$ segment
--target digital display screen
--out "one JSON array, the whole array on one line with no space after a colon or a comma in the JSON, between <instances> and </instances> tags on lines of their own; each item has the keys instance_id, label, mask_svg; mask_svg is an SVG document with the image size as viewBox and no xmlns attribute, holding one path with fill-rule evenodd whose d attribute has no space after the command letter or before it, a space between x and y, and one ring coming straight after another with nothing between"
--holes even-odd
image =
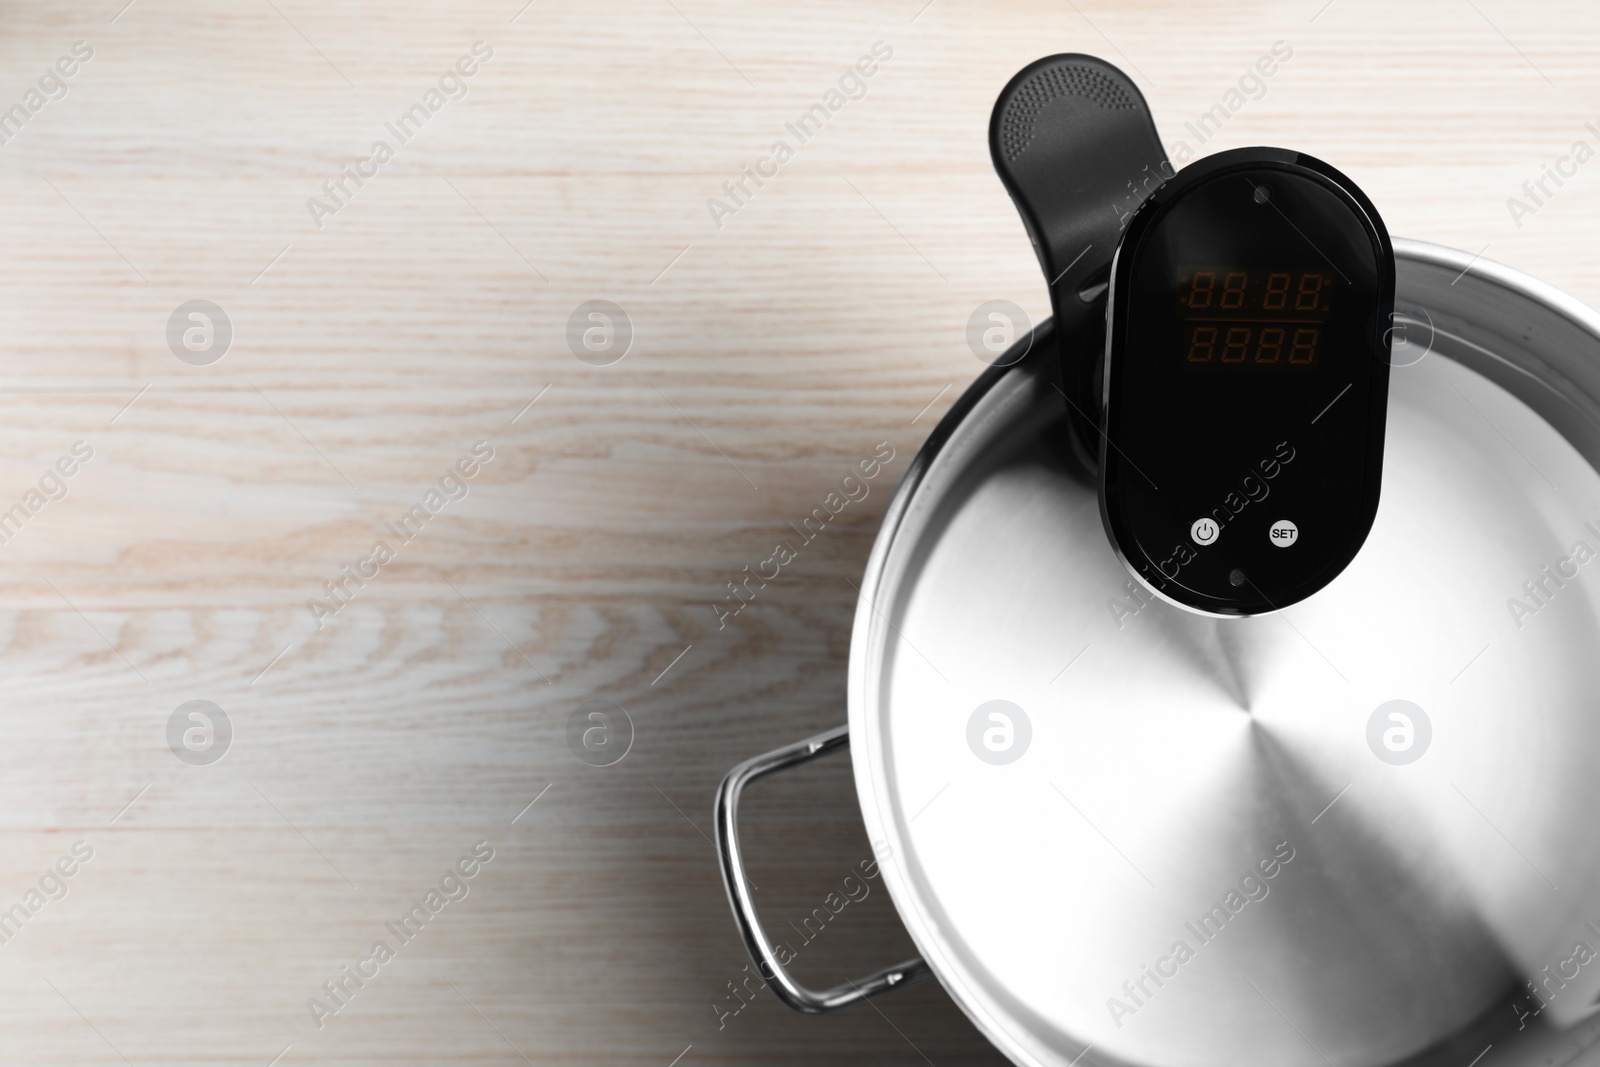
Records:
<instances>
[{"instance_id":1,"label":"digital display screen","mask_svg":"<svg viewBox=\"0 0 1600 1067\"><path fill-rule=\"evenodd\" d=\"M1337 279L1330 271L1279 267L1248 267L1228 265L1180 266L1175 286L1178 316L1184 325L1182 350L1185 365L1195 369L1239 369L1308 368L1316 366Z\"/></svg>"}]
</instances>

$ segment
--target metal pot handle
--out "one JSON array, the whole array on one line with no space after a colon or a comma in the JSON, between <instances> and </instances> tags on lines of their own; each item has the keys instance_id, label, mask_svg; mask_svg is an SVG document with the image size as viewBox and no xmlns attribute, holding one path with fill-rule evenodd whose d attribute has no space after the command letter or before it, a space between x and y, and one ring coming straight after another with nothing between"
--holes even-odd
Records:
<instances>
[{"instance_id":1,"label":"metal pot handle","mask_svg":"<svg viewBox=\"0 0 1600 1067\"><path fill-rule=\"evenodd\" d=\"M715 831L722 875L734 917L750 955L778 998L791 1008L805 1014L821 1014L837 1010L932 973L924 960L917 956L858 981L850 981L820 993L801 985L786 971L760 921L744 868L737 826L738 802L745 786L761 778L799 765L849 745L848 726L842 726L743 762L728 773L717 792L715 815Z\"/></svg>"}]
</instances>

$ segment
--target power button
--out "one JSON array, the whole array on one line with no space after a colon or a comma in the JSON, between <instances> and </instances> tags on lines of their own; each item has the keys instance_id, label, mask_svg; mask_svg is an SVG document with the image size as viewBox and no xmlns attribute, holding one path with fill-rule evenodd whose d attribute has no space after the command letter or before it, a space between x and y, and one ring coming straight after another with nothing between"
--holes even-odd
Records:
<instances>
[{"instance_id":1,"label":"power button","mask_svg":"<svg viewBox=\"0 0 1600 1067\"><path fill-rule=\"evenodd\" d=\"M1221 530L1218 525L1212 518L1200 518L1193 523L1190 530L1190 536L1195 543L1201 546L1207 546L1216 541Z\"/></svg>"}]
</instances>

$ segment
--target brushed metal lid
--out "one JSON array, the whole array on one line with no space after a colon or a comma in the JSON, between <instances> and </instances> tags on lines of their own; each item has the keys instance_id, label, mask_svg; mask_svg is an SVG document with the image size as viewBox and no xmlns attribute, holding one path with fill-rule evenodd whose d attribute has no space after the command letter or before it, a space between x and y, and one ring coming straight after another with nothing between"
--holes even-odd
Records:
<instances>
[{"instance_id":1,"label":"brushed metal lid","mask_svg":"<svg viewBox=\"0 0 1600 1067\"><path fill-rule=\"evenodd\" d=\"M1404 348L1416 362L1393 368L1382 508L1365 549L1344 574L1312 599L1273 615L1235 620L1197 616L1137 592L1103 535L1095 492L1060 446L1062 405L1045 372L1053 344L975 382L914 461L889 509L864 580L851 650L850 725L858 794L892 894L914 940L952 997L1017 1064L1332 1067L1406 1063L1492 1066L1562 1060L1600 1035L1591 1011L1600 988L1600 507L1600 315L1510 269L1418 242L1397 241L1400 305L1416 309Z\"/></svg>"}]
</instances>

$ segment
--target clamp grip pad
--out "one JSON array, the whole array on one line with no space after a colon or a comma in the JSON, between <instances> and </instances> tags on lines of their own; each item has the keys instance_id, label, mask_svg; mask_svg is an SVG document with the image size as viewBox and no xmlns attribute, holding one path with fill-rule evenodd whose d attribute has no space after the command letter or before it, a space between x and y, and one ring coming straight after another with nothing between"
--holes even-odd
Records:
<instances>
[{"instance_id":1,"label":"clamp grip pad","mask_svg":"<svg viewBox=\"0 0 1600 1067\"><path fill-rule=\"evenodd\" d=\"M1101 59L1083 54L1058 54L1038 60L1015 75L1001 93L992 112L989 141L994 166L1021 215L1049 285L1064 389L1079 440L1091 457L1098 454L1100 397L1095 382L1104 346L1104 296L1111 263L1126 222L1143 200L1173 174L1144 98L1127 74Z\"/></svg>"}]
</instances>

